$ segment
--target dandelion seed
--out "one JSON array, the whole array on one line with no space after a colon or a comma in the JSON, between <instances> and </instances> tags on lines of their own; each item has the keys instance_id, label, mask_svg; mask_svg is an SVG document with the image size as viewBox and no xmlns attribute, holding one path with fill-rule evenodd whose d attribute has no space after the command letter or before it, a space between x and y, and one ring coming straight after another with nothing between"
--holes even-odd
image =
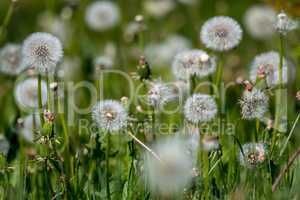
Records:
<instances>
[{"instance_id":1,"label":"dandelion seed","mask_svg":"<svg viewBox=\"0 0 300 200\"><path fill-rule=\"evenodd\" d=\"M260 39L269 39L275 32L274 24L276 19L276 14L274 10L271 7L263 5L254 5L247 10L245 15L244 17L244 21L247 29L250 35L255 38Z\"/></svg>"},{"instance_id":2,"label":"dandelion seed","mask_svg":"<svg viewBox=\"0 0 300 200\"><path fill-rule=\"evenodd\" d=\"M261 70L264 70L264 74L266 82L269 87L273 87L277 85L279 81L279 63L280 58L278 53L274 51L270 51L270 52L263 53L256 56L251 64L250 76L250 80L254 83L255 83L258 75ZM283 84L287 84L287 80L288 68L286 59L283 59L282 74L282 78Z\"/></svg>"},{"instance_id":3,"label":"dandelion seed","mask_svg":"<svg viewBox=\"0 0 300 200\"><path fill-rule=\"evenodd\" d=\"M8 141L3 134L0 134L0 154L4 154L2 155L6 156L9 150L10 146L9 142Z\"/></svg>"},{"instance_id":4,"label":"dandelion seed","mask_svg":"<svg viewBox=\"0 0 300 200\"><path fill-rule=\"evenodd\" d=\"M192 172L191 159L183 150L185 148L183 142L177 139L171 139L173 140L160 141L154 145L153 150L157 153L161 160L161 161L157 160L156 158L149 154L145 154L145 168L146 176L153 191L165 194L169 194L178 192L182 192L184 188L190 181L192 176Z\"/></svg>"},{"instance_id":5,"label":"dandelion seed","mask_svg":"<svg viewBox=\"0 0 300 200\"><path fill-rule=\"evenodd\" d=\"M210 56L205 52L201 50L188 50L177 54L173 62L172 67L173 74L177 77L175 78L189 80L190 76L194 75L200 78L206 77L207 76L215 72L216 68L216 59L214 56Z\"/></svg>"},{"instance_id":6,"label":"dandelion seed","mask_svg":"<svg viewBox=\"0 0 300 200\"><path fill-rule=\"evenodd\" d=\"M34 136L34 134L32 134L41 128L41 126L39 116L40 115L35 114L32 116L33 115L29 115L23 119L23 124L22 128L20 132L22 137L27 141L29 142L33 142Z\"/></svg>"},{"instance_id":7,"label":"dandelion seed","mask_svg":"<svg viewBox=\"0 0 300 200\"><path fill-rule=\"evenodd\" d=\"M118 101L112 100L103 100L105 101L100 101L93 107L92 111L92 115L93 119L97 124L98 128L102 131L106 131L112 133L120 130L126 127L128 119L128 115L125 109Z\"/></svg>"},{"instance_id":8,"label":"dandelion seed","mask_svg":"<svg viewBox=\"0 0 300 200\"><path fill-rule=\"evenodd\" d=\"M207 48L218 51L226 51L231 49L237 46L242 38L242 30L239 24L233 19L229 17L223 16L218 16L212 18L205 22L201 29L200 36L201 40L205 45Z\"/></svg>"},{"instance_id":9,"label":"dandelion seed","mask_svg":"<svg viewBox=\"0 0 300 200\"><path fill-rule=\"evenodd\" d=\"M21 46L17 44L7 44L2 48L0 50L0 73L1 73L9 75L17 75L19 74L26 69L26 67L23 63L22 61L21 50Z\"/></svg>"},{"instance_id":10,"label":"dandelion seed","mask_svg":"<svg viewBox=\"0 0 300 200\"><path fill-rule=\"evenodd\" d=\"M111 28L112 28L118 24L120 20L120 13L119 9L115 3L108 1L96 1L92 3L86 8L85 19L85 20L87 24L92 30L97 31L105 31Z\"/></svg>"},{"instance_id":11,"label":"dandelion seed","mask_svg":"<svg viewBox=\"0 0 300 200\"><path fill-rule=\"evenodd\" d=\"M163 106L175 98L175 94L173 92L171 87L164 83L160 81L153 81L155 82L150 82L150 86L147 97L148 99L148 103L152 106L157 109L163 109Z\"/></svg>"},{"instance_id":12,"label":"dandelion seed","mask_svg":"<svg viewBox=\"0 0 300 200\"><path fill-rule=\"evenodd\" d=\"M63 56L63 50L62 45L58 38L48 33L41 33L37 32L39 33L34 33L25 39L22 49L22 54L25 66L34 67L38 72L43 74L48 73L52 74L55 73L56 67L61 60Z\"/></svg>"},{"instance_id":13,"label":"dandelion seed","mask_svg":"<svg viewBox=\"0 0 300 200\"><path fill-rule=\"evenodd\" d=\"M194 95L187 99L187 100L184 107L184 113L185 117L188 121L193 123L196 124L210 121L216 116L217 112L217 106L215 100L211 96L204 94L194 94Z\"/></svg>"},{"instance_id":14,"label":"dandelion seed","mask_svg":"<svg viewBox=\"0 0 300 200\"><path fill-rule=\"evenodd\" d=\"M16 103L22 108L37 109L38 107L38 91L37 93L38 86L37 82L38 82L37 78L29 78L25 80L16 84L14 91L14 95ZM46 104L47 100L47 86L44 80L41 83L42 104L43 107Z\"/></svg>"},{"instance_id":15,"label":"dandelion seed","mask_svg":"<svg viewBox=\"0 0 300 200\"><path fill-rule=\"evenodd\" d=\"M298 25L297 21L295 21L289 18L285 12L282 12L277 15L276 30L281 34L285 35L289 32L297 28L298 26Z\"/></svg>"},{"instance_id":16,"label":"dandelion seed","mask_svg":"<svg viewBox=\"0 0 300 200\"><path fill-rule=\"evenodd\" d=\"M267 95L262 91L258 89L254 88L251 90L246 90L244 91L242 99L239 102L241 106L241 110L242 118L247 119L253 119L257 118L261 119L268 110L268 103L269 99Z\"/></svg>"},{"instance_id":17,"label":"dandelion seed","mask_svg":"<svg viewBox=\"0 0 300 200\"><path fill-rule=\"evenodd\" d=\"M144 2L144 6L143 4L144 9L149 15L154 17L157 18L161 18L168 14L170 12L175 8L175 4L173 0L162 0L164 1L156 0L147 0L145 1Z\"/></svg>"},{"instance_id":18,"label":"dandelion seed","mask_svg":"<svg viewBox=\"0 0 300 200\"><path fill-rule=\"evenodd\" d=\"M257 167L258 167L264 163L268 156L267 145L263 143L247 143L242 146L243 153L241 150L239 156L240 164L248 168L253 169Z\"/></svg>"}]
</instances>

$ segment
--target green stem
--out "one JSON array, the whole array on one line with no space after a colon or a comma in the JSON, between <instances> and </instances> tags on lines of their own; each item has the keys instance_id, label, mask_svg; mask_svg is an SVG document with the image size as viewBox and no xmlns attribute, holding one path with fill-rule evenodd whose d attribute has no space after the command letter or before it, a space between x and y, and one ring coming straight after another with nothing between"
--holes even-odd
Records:
<instances>
[{"instance_id":1,"label":"green stem","mask_svg":"<svg viewBox=\"0 0 300 200\"><path fill-rule=\"evenodd\" d=\"M10 5L4 19L2 24L0 28L0 42L2 39L3 33L4 33L7 27L7 26L9 23L14 10L15 5L15 1L11 1Z\"/></svg>"},{"instance_id":2,"label":"green stem","mask_svg":"<svg viewBox=\"0 0 300 200\"><path fill-rule=\"evenodd\" d=\"M43 108L42 101L42 93L41 89L42 90L41 86L42 78L40 74L38 74L38 104L40 119L42 128L44 124Z\"/></svg>"},{"instance_id":3,"label":"green stem","mask_svg":"<svg viewBox=\"0 0 300 200\"><path fill-rule=\"evenodd\" d=\"M50 112L51 108L51 97L50 84L49 75L50 74L46 73L46 77L47 91L47 108Z\"/></svg>"},{"instance_id":4,"label":"green stem","mask_svg":"<svg viewBox=\"0 0 300 200\"><path fill-rule=\"evenodd\" d=\"M112 199L110 197L110 193L109 178L109 160L110 144L110 133L107 133L107 140L106 155L106 190L107 198L108 200Z\"/></svg>"}]
</instances>

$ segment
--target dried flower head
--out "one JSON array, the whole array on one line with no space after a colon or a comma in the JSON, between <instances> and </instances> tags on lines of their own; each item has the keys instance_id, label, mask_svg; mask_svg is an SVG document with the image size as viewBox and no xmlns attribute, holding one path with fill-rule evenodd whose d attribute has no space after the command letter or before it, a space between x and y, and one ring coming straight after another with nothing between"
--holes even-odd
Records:
<instances>
[{"instance_id":1,"label":"dried flower head","mask_svg":"<svg viewBox=\"0 0 300 200\"><path fill-rule=\"evenodd\" d=\"M145 169L147 180L148 180L152 190L159 193L168 194L183 191L184 187L188 184L191 179L192 174L192 170L191 159L183 150L185 148L183 142L177 139L172 139L168 140L160 141L154 145L153 149L157 154L160 158L161 161L157 160L156 158L149 154L145 154Z\"/></svg>"},{"instance_id":2,"label":"dried flower head","mask_svg":"<svg viewBox=\"0 0 300 200\"><path fill-rule=\"evenodd\" d=\"M97 124L98 128L103 131L106 131L112 133L120 130L126 127L128 119L128 115L124 107L118 101L112 100L103 100L105 101L100 101L93 107L92 111L92 115L93 119Z\"/></svg>"},{"instance_id":3,"label":"dried flower head","mask_svg":"<svg viewBox=\"0 0 300 200\"><path fill-rule=\"evenodd\" d=\"M242 118L247 119L263 118L264 114L268 111L268 107L269 97L261 90L254 88L251 90L246 90L244 91L242 99L239 102L241 106L241 110Z\"/></svg>"},{"instance_id":4,"label":"dried flower head","mask_svg":"<svg viewBox=\"0 0 300 200\"><path fill-rule=\"evenodd\" d=\"M263 143L247 143L242 146L243 153L241 150L239 156L240 164L248 168L252 169L258 167L262 164L264 163L268 156L267 145Z\"/></svg>"},{"instance_id":5,"label":"dried flower head","mask_svg":"<svg viewBox=\"0 0 300 200\"><path fill-rule=\"evenodd\" d=\"M105 31L117 25L120 20L120 13L119 9L115 3L108 1L95 1L90 4L86 9L85 18L85 20L87 24L92 30L97 31Z\"/></svg>"},{"instance_id":6,"label":"dried flower head","mask_svg":"<svg viewBox=\"0 0 300 200\"><path fill-rule=\"evenodd\" d=\"M205 45L208 48L218 51L226 51L231 49L237 46L242 38L242 30L239 24L233 19L229 17L225 16L218 16L212 18L205 22L201 29L200 36L201 40Z\"/></svg>"},{"instance_id":7,"label":"dried flower head","mask_svg":"<svg viewBox=\"0 0 300 200\"><path fill-rule=\"evenodd\" d=\"M190 76L194 75L200 78L202 78L206 76L215 72L216 68L216 58L213 56L209 56L205 51L199 50L187 50L189 51L184 51L176 55L172 65L172 70L174 75L179 79L185 79L189 80Z\"/></svg>"},{"instance_id":8,"label":"dried flower head","mask_svg":"<svg viewBox=\"0 0 300 200\"><path fill-rule=\"evenodd\" d=\"M264 5L254 5L247 10L245 14L244 19L245 24L248 31L251 36L257 39L269 39L275 32L274 24L276 19L276 15L275 11L271 7Z\"/></svg>"},{"instance_id":9,"label":"dried flower head","mask_svg":"<svg viewBox=\"0 0 300 200\"><path fill-rule=\"evenodd\" d=\"M298 25L297 21L290 19L285 12L281 11L277 16L276 29L279 33L284 35L293 30L297 28L298 26Z\"/></svg>"},{"instance_id":10,"label":"dried flower head","mask_svg":"<svg viewBox=\"0 0 300 200\"><path fill-rule=\"evenodd\" d=\"M161 82L162 81L156 80L158 81L150 82L150 85L147 96L148 102L149 104L157 109L163 109L163 106L170 101L174 99L175 95L173 92L171 87L165 83Z\"/></svg>"},{"instance_id":11,"label":"dried flower head","mask_svg":"<svg viewBox=\"0 0 300 200\"><path fill-rule=\"evenodd\" d=\"M23 45L22 50L23 60L25 65L30 67L34 67L39 73L49 73L53 74L55 72L57 64L60 62L63 56L63 48L61 43L58 38L48 33L43 33L37 32L39 33L34 33L27 37L24 42Z\"/></svg>"},{"instance_id":12,"label":"dried flower head","mask_svg":"<svg viewBox=\"0 0 300 200\"><path fill-rule=\"evenodd\" d=\"M254 83L255 83L258 75L260 75L260 72L263 70L266 82L269 87L273 87L277 85L279 82L279 64L280 60L279 55L278 53L274 51L270 51L270 52L263 53L256 56L251 64L250 75L250 80ZM288 68L286 59L284 59L283 62L282 70L283 84L287 84L287 80Z\"/></svg>"},{"instance_id":13,"label":"dried flower head","mask_svg":"<svg viewBox=\"0 0 300 200\"><path fill-rule=\"evenodd\" d=\"M9 150L10 146L9 142L2 133L1 135L0 133L0 154L4 154L2 155L6 156Z\"/></svg>"},{"instance_id":14,"label":"dried flower head","mask_svg":"<svg viewBox=\"0 0 300 200\"><path fill-rule=\"evenodd\" d=\"M185 104L184 109L184 113L185 117L188 121L193 123L196 124L210 121L216 116L217 112L217 106L215 100L211 96L204 94L194 94L194 95L188 98Z\"/></svg>"},{"instance_id":15,"label":"dried flower head","mask_svg":"<svg viewBox=\"0 0 300 200\"><path fill-rule=\"evenodd\" d=\"M0 50L0 73L6 74L9 75L17 75L21 73L22 71L26 69L26 67L23 63L22 61L21 50L21 46L17 44L9 44L11 43L7 44L2 48Z\"/></svg>"},{"instance_id":16,"label":"dried flower head","mask_svg":"<svg viewBox=\"0 0 300 200\"><path fill-rule=\"evenodd\" d=\"M22 108L34 109L38 108L38 82L37 78L29 78L20 82L15 86L14 93L16 103ZM41 83L42 104L43 106L46 104L47 100L47 86L46 84L43 80Z\"/></svg>"}]
</instances>

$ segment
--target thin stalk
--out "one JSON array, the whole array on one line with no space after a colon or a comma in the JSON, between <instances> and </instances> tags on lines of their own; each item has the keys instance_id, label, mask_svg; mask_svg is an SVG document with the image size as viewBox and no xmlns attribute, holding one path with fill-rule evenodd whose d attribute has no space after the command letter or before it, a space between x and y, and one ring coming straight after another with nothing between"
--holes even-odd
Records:
<instances>
[{"instance_id":1,"label":"thin stalk","mask_svg":"<svg viewBox=\"0 0 300 200\"><path fill-rule=\"evenodd\" d=\"M7 26L9 23L13 13L16 1L11 0L10 6L9 7L5 16L2 24L0 28L0 42L2 39L3 34L7 27Z\"/></svg>"},{"instance_id":2,"label":"thin stalk","mask_svg":"<svg viewBox=\"0 0 300 200\"><path fill-rule=\"evenodd\" d=\"M106 190L107 198L108 200L112 199L110 197L110 192L109 177L109 160L110 144L110 133L107 133L107 139L106 154Z\"/></svg>"},{"instance_id":3,"label":"thin stalk","mask_svg":"<svg viewBox=\"0 0 300 200\"><path fill-rule=\"evenodd\" d=\"M41 84L42 78L40 74L38 74L38 102L39 112L41 124L42 128L44 124L43 108L42 101L42 93L41 89L42 91Z\"/></svg>"},{"instance_id":4,"label":"thin stalk","mask_svg":"<svg viewBox=\"0 0 300 200\"><path fill-rule=\"evenodd\" d=\"M50 110L51 110L51 95L50 84L49 75L47 71L46 75L46 79L47 89L47 109Z\"/></svg>"},{"instance_id":5,"label":"thin stalk","mask_svg":"<svg viewBox=\"0 0 300 200\"><path fill-rule=\"evenodd\" d=\"M289 141L291 137L293 132L294 132L296 125L298 122L300 117L300 113L299 113L295 121L294 122L294 123L286 140L282 149L281 150L279 157L281 157L285 150L287 146L288 142Z\"/></svg>"},{"instance_id":6,"label":"thin stalk","mask_svg":"<svg viewBox=\"0 0 300 200\"><path fill-rule=\"evenodd\" d=\"M162 161L158 155L150 148L141 141L129 131L127 131L128 135L130 136L139 144L151 154L159 161L162 162Z\"/></svg>"}]
</instances>

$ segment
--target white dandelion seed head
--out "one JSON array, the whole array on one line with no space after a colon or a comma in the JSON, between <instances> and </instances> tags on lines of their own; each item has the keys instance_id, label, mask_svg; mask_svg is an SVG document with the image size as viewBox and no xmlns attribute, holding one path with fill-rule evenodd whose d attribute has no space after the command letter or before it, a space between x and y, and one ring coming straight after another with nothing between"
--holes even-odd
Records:
<instances>
[{"instance_id":1,"label":"white dandelion seed head","mask_svg":"<svg viewBox=\"0 0 300 200\"><path fill-rule=\"evenodd\" d=\"M254 88L253 89L249 91L247 90L244 91L242 98L239 102L241 106L241 110L242 118L245 119L253 119L257 118L259 119L263 118L265 113L268 111L268 107L269 97L261 90Z\"/></svg>"},{"instance_id":2,"label":"white dandelion seed head","mask_svg":"<svg viewBox=\"0 0 300 200\"><path fill-rule=\"evenodd\" d=\"M6 74L9 75L17 75L19 74L26 69L26 66L23 64L22 59L21 50L21 46L17 44L8 43L10 44L6 44L3 48L0 49L0 73Z\"/></svg>"},{"instance_id":3,"label":"white dandelion seed head","mask_svg":"<svg viewBox=\"0 0 300 200\"><path fill-rule=\"evenodd\" d=\"M231 49L237 46L240 42L242 38L242 30L239 24L233 19L229 17L225 16L218 16L212 18L205 22L201 29L200 36L200 38L203 43L207 48L218 51L226 51Z\"/></svg>"},{"instance_id":4,"label":"white dandelion seed head","mask_svg":"<svg viewBox=\"0 0 300 200\"><path fill-rule=\"evenodd\" d=\"M263 53L256 56L251 64L250 75L250 80L254 83L256 82L258 70L262 68L265 72L265 78L266 82L269 87L273 87L277 85L279 82L279 69L280 57L278 53L274 51L270 51L270 52ZM283 59L282 74L282 78L283 84L287 84L288 68L286 59Z\"/></svg>"},{"instance_id":5,"label":"white dandelion seed head","mask_svg":"<svg viewBox=\"0 0 300 200\"><path fill-rule=\"evenodd\" d=\"M122 129L126 127L127 126L128 116L127 112L123 106L122 105L122 104L117 101L113 100L102 100L104 101L100 101L93 107L92 111L92 115L93 119L97 124L98 128L103 131L107 131L108 132L113 133Z\"/></svg>"},{"instance_id":6,"label":"white dandelion seed head","mask_svg":"<svg viewBox=\"0 0 300 200\"><path fill-rule=\"evenodd\" d=\"M26 38L23 44L22 51L23 60L25 65L30 67L34 67L38 72L43 74L47 72L51 74L55 73L56 67L61 60L63 56L63 48L61 43L58 38L48 33L42 33L38 32L32 34Z\"/></svg>"},{"instance_id":7,"label":"white dandelion seed head","mask_svg":"<svg viewBox=\"0 0 300 200\"><path fill-rule=\"evenodd\" d=\"M27 141L29 142L33 142L34 138L34 132L41 129L42 128L41 125L39 115L35 114L33 115L29 115L24 118L23 124L22 128L20 132L21 136Z\"/></svg>"},{"instance_id":8,"label":"white dandelion seed head","mask_svg":"<svg viewBox=\"0 0 300 200\"><path fill-rule=\"evenodd\" d=\"M153 81L155 82L150 82L150 85L147 96L147 101L149 104L150 105L155 108L161 110L165 104L169 102L175 98L175 94L173 92L171 87L165 83L164 83L160 81Z\"/></svg>"},{"instance_id":9,"label":"white dandelion seed head","mask_svg":"<svg viewBox=\"0 0 300 200\"><path fill-rule=\"evenodd\" d=\"M251 169L258 167L265 162L268 156L268 149L266 144L262 143L247 143L242 146L243 153L242 151L240 151L239 156L239 160L241 165Z\"/></svg>"},{"instance_id":10,"label":"white dandelion seed head","mask_svg":"<svg viewBox=\"0 0 300 200\"><path fill-rule=\"evenodd\" d=\"M254 5L247 10L244 17L244 20L246 27L247 30L252 37L259 39L269 39L275 32L274 24L276 20L276 12L271 7L264 5Z\"/></svg>"},{"instance_id":11,"label":"white dandelion seed head","mask_svg":"<svg viewBox=\"0 0 300 200\"><path fill-rule=\"evenodd\" d=\"M185 186L190 182L192 173L192 161L190 157L186 153L184 150L185 147L183 141L176 139L170 139L157 142L153 147L153 151L157 153L161 160L160 162L149 153L145 154L145 168L146 176L152 190L159 193L168 194L179 192L182 192Z\"/></svg>"},{"instance_id":12,"label":"white dandelion seed head","mask_svg":"<svg viewBox=\"0 0 300 200\"><path fill-rule=\"evenodd\" d=\"M175 4L173 0L146 0L145 2L144 0L144 5L143 5L145 12L152 16L156 18L161 18L168 14L169 13L175 8Z\"/></svg>"},{"instance_id":13,"label":"white dandelion seed head","mask_svg":"<svg viewBox=\"0 0 300 200\"><path fill-rule=\"evenodd\" d=\"M206 77L207 76L215 72L216 68L216 58L213 56L208 55L206 52L201 50L196 49L194 50L188 50L177 54L172 64L172 70L174 75L179 79L189 80L190 76L194 75L200 78Z\"/></svg>"},{"instance_id":14,"label":"white dandelion seed head","mask_svg":"<svg viewBox=\"0 0 300 200\"><path fill-rule=\"evenodd\" d=\"M119 23L120 19L120 12L118 7L115 3L108 1L95 1L90 4L86 9L85 18L85 20L87 24L92 30L97 31L105 31L114 27Z\"/></svg>"},{"instance_id":15,"label":"white dandelion seed head","mask_svg":"<svg viewBox=\"0 0 300 200\"><path fill-rule=\"evenodd\" d=\"M99 67L101 69L109 69L113 68L114 63L112 58L109 56L105 55L101 55L97 57L94 60L94 65L97 69Z\"/></svg>"},{"instance_id":16,"label":"white dandelion seed head","mask_svg":"<svg viewBox=\"0 0 300 200\"><path fill-rule=\"evenodd\" d=\"M172 63L172 61L176 55L177 54L183 51L190 49L191 45L190 41L184 37L177 35L170 35L165 41L158 43L151 43L146 46L145 51L145 55L151 66L155 67L160 66L158 67L167 66Z\"/></svg>"},{"instance_id":17,"label":"white dandelion seed head","mask_svg":"<svg viewBox=\"0 0 300 200\"><path fill-rule=\"evenodd\" d=\"M39 108L38 107L38 79L36 78L29 78L17 83L14 90L14 95L16 103L22 108L35 109ZM44 80L41 83L42 104L43 106L46 104L47 100L47 86Z\"/></svg>"},{"instance_id":18,"label":"white dandelion seed head","mask_svg":"<svg viewBox=\"0 0 300 200\"><path fill-rule=\"evenodd\" d=\"M298 29L298 22L289 18L285 12L280 12L277 16L276 26L275 24L276 29L279 33L284 35L291 31L296 29L297 27Z\"/></svg>"},{"instance_id":19,"label":"white dandelion seed head","mask_svg":"<svg viewBox=\"0 0 300 200\"><path fill-rule=\"evenodd\" d=\"M217 112L217 106L215 101L214 98L208 95L204 94L201 94L197 93L199 94L195 94L188 98L185 104L184 109L184 115L187 120L192 123L196 124L210 121L216 116Z\"/></svg>"},{"instance_id":20,"label":"white dandelion seed head","mask_svg":"<svg viewBox=\"0 0 300 200\"><path fill-rule=\"evenodd\" d=\"M9 142L2 133L1 135L0 133L0 154L4 154L2 155L6 156L9 150L10 146Z\"/></svg>"}]
</instances>

